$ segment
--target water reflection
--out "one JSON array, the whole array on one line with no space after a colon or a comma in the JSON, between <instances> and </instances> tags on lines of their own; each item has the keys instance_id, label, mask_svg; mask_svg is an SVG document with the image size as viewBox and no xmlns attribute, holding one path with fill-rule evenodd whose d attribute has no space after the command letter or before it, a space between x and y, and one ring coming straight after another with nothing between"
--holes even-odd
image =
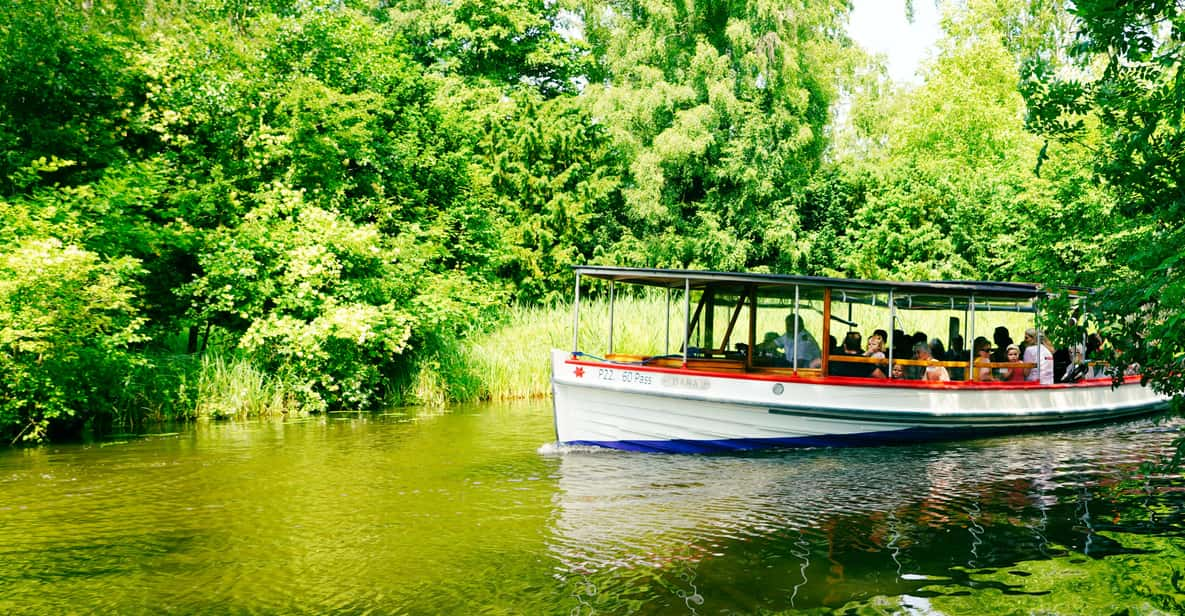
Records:
<instances>
[{"instance_id":1,"label":"water reflection","mask_svg":"<svg viewBox=\"0 0 1185 616\"><path fill-rule=\"evenodd\" d=\"M578 591L588 584L620 586L612 596L581 597L598 612L623 608L618 599L632 588L669 589L671 597L654 596L642 612L662 612L689 596L688 579L699 579L702 610L738 612L841 605L852 600L879 594L925 596L936 580L954 580L954 584L1024 595L1018 583L971 581L972 576L1029 559L1050 559L1074 551L1093 558L1130 550L1097 532L1097 516L1114 516L1118 502L1099 507L1096 491L1135 471L1136 464L1162 453L1168 442L1154 424L1137 422L1061 433L900 448L799 450L719 457L651 455L584 449L559 450L558 490L549 548L560 565L559 578Z\"/></svg>"},{"instance_id":2,"label":"water reflection","mask_svg":"<svg viewBox=\"0 0 1185 616\"><path fill-rule=\"evenodd\" d=\"M546 401L519 405L482 405L435 413L333 416L306 421L200 425L156 435L124 435L108 441L0 451L0 613L305 613L708 614L822 610L959 614L993 612L1112 613L1145 600L1180 614L1179 563L1185 560L1185 484L1179 476L1130 479L1128 473L1167 448L1181 423L1136 422L1022 437L882 449L796 450L737 456L649 455L540 445L554 438L550 404ZM1107 598L1105 605L1080 605L1083 596Z\"/></svg>"}]
</instances>

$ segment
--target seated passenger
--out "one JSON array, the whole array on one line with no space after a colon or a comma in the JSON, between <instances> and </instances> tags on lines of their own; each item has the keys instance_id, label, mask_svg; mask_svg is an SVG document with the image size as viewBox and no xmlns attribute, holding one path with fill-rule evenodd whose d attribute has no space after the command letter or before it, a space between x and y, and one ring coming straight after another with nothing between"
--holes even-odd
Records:
<instances>
[{"instance_id":1,"label":"seated passenger","mask_svg":"<svg viewBox=\"0 0 1185 616\"><path fill-rule=\"evenodd\" d=\"M967 354L963 346L963 337L955 333L950 340L950 346L944 358L947 361L953 361L964 362L968 361ZM950 375L952 380L960 381L964 379L964 368L960 367L949 368Z\"/></svg>"},{"instance_id":2,"label":"seated passenger","mask_svg":"<svg viewBox=\"0 0 1185 616\"><path fill-rule=\"evenodd\" d=\"M1085 357L1088 364L1092 364L1088 378L1102 378L1106 376L1106 365L1103 360L1103 354L1104 340L1100 334L1096 332L1091 334L1087 337Z\"/></svg>"},{"instance_id":3,"label":"seated passenger","mask_svg":"<svg viewBox=\"0 0 1185 616\"><path fill-rule=\"evenodd\" d=\"M1023 362L1036 364L1036 367L1026 370L1026 380L1030 382L1039 382L1043 384L1052 384L1054 366L1052 349L1048 340L1037 330L1033 328L1028 328L1024 336L1026 346L1023 352Z\"/></svg>"},{"instance_id":4,"label":"seated passenger","mask_svg":"<svg viewBox=\"0 0 1185 616\"><path fill-rule=\"evenodd\" d=\"M945 368L937 364L938 360L933 357L930 347L926 342L916 343L914 349L914 358L920 361L927 362L933 362L931 365L925 366L922 372L922 379L928 381L950 381L949 374Z\"/></svg>"},{"instance_id":5,"label":"seated passenger","mask_svg":"<svg viewBox=\"0 0 1185 616\"><path fill-rule=\"evenodd\" d=\"M1006 352L1007 346L1014 343L1007 328L1003 326L996 327L993 335L993 339L995 343L995 349L991 355L992 362L1003 362L1007 361L1006 356Z\"/></svg>"},{"instance_id":6,"label":"seated passenger","mask_svg":"<svg viewBox=\"0 0 1185 616\"><path fill-rule=\"evenodd\" d=\"M1022 367L1002 368L1002 376L1001 380L1007 382L1025 382L1025 369ZM1015 344L1010 344L1006 349L1006 360L1009 362L1021 362L1021 352L1019 346Z\"/></svg>"},{"instance_id":7,"label":"seated passenger","mask_svg":"<svg viewBox=\"0 0 1185 616\"><path fill-rule=\"evenodd\" d=\"M991 363L991 343L985 338L981 337L976 339L974 348L976 352L975 364L977 365L974 375L974 379L978 381L989 381L993 380L991 367L987 365Z\"/></svg>"},{"instance_id":8,"label":"seated passenger","mask_svg":"<svg viewBox=\"0 0 1185 616\"><path fill-rule=\"evenodd\" d=\"M894 363L891 370L891 378L895 380L905 380L905 375L903 365L899 363Z\"/></svg>"},{"instance_id":9,"label":"seated passenger","mask_svg":"<svg viewBox=\"0 0 1185 616\"><path fill-rule=\"evenodd\" d=\"M864 355L867 357L880 360L886 360L883 330L876 330L869 339L868 348ZM882 361L873 365L870 371L869 376L876 378L886 378L887 362Z\"/></svg>"},{"instance_id":10,"label":"seated passenger","mask_svg":"<svg viewBox=\"0 0 1185 616\"><path fill-rule=\"evenodd\" d=\"M870 364L841 361L842 360L829 362L829 373L837 376L866 377L870 375ZM861 335L855 331L849 331L845 336L843 343L838 353L833 354L833 356L844 357L863 357L864 353L861 348Z\"/></svg>"},{"instance_id":11,"label":"seated passenger","mask_svg":"<svg viewBox=\"0 0 1185 616\"><path fill-rule=\"evenodd\" d=\"M778 333L770 331L764 334L763 340L756 345L756 351L755 359L762 360L767 363L776 363L784 358L779 350L778 340Z\"/></svg>"},{"instance_id":12,"label":"seated passenger","mask_svg":"<svg viewBox=\"0 0 1185 616\"><path fill-rule=\"evenodd\" d=\"M1059 381L1066 383L1074 383L1079 381L1086 377L1090 370L1085 358L1085 350L1083 345L1075 345L1069 349L1070 361Z\"/></svg>"},{"instance_id":13,"label":"seated passenger","mask_svg":"<svg viewBox=\"0 0 1185 616\"><path fill-rule=\"evenodd\" d=\"M939 338L933 338L929 343L933 357L940 360L945 360L946 354L945 348L942 342Z\"/></svg>"},{"instance_id":14,"label":"seated passenger","mask_svg":"<svg viewBox=\"0 0 1185 616\"><path fill-rule=\"evenodd\" d=\"M802 368L806 367L817 368L821 366L821 350L816 340L806 329L802 317L791 314L785 318L786 332L775 340L778 346L783 349L785 360L792 366ZM795 336L795 328L796 324L798 333L797 338ZM797 358L795 354L797 348Z\"/></svg>"}]
</instances>

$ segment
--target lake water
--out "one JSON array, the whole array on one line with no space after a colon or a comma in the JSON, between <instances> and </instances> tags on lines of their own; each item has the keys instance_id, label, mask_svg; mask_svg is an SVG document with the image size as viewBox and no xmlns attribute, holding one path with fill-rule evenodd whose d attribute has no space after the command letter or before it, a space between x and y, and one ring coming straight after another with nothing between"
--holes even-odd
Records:
<instances>
[{"instance_id":1,"label":"lake water","mask_svg":"<svg viewBox=\"0 0 1185 616\"><path fill-rule=\"evenodd\" d=\"M554 447L549 401L460 407L441 414L338 415L301 421L198 424L165 433L114 436L85 443L0 450L0 613L692 614L823 613L981 614L986 613L1185 614L1185 481L1181 476L1139 475L1140 465L1168 452L1185 421L1154 418L1055 432L927 445L862 449L810 449L723 456L656 455Z\"/></svg>"}]
</instances>

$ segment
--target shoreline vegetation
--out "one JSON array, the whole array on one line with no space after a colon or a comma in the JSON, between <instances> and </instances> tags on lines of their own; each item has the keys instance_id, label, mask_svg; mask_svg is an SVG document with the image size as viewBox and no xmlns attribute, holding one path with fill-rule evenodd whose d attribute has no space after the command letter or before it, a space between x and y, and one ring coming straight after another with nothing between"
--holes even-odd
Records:
<instances>
[{"instance_id":1,"label":"shoreline vegetation","mask_svg":"<svg viewBox=\"0 0 1185 616\"><path fill-rule=\"evenodd\" d=\"M523 2L128 0L115 2L0 2L0 295L0 442L42 442L76 432L95 418L228 417L384 409L402 405L546 395L546 348L569 346L571 266L584 264L763 272L885 280L998 280L1101 289L1082 315L1051 304L1048 335L1072 340L1088 322L1165 394L1185 392L1185 283L1180 275L1185 228L1180 19L1176 5L1137 0L1117 18L1111 2L1040 3L944 2L943 34L917 85L903 87L847 35L850 1L708 4L646 0L624 12L618 2ZM622 320L616 347L637 352L666 345ZM589 336L607 331L586 320Z\"/></svg>"},{"instance_id":2,"label":"shoreline vegetation","mask_svg":"<svg viewBox=\"0 0 1185 616\"><path fill-rule=\"evenodd\" d=\"M473 402L543 398L550 395L549 353L552 348L571 348L573 309L569 303L546 306L509 305L496 326L454 340L454 346L439 346L413 363L414 369L383 410L408 406L432 409ZM108 418L126 427L148 422L207 420L239 420L260 417L306 416L310 412L301 408L299 383L255 366L249 357L214 351L202 356L161 355L126 382L123 399L128 401ZM655 291L639 297L615 298L613 334L615 348L645 354L678 352L681 334L674 325L682 321L682 303L668 305L664 294ZM608 301L599 299L581 301L580 326L581 348L607 349L610 322ZM655 321L630 317L662 315L669 308L672 320L669 342ZM946 315L937 315L929 322L915 324L923 331L938 332L946 327ZM868 332L882 324L865 323ZM1014 331L1019 331L1017 324L1009 323Z\"/></svg>"},{"instance_id":3,"label":"shoreline vegetation","mask_svg":"<svg viewBox=\"0 0 1185 616\"><path fill-rule=\"evenodd\" d=\"M572 307L563 305L533 307L509 306L499 326L455 340L456 347L439 347L414 363L414 368L390 403L377 411L409 406L441 410L449 405L490 400L517 400L550 396L549 349L571 346ZM97 412L92 419L125 429L151 423L209 420L238 420L273 417L302 417L311 413L300 405L300 384L280 373L263 370L241 354L212 351L204 355L158 354L147 365L136 369L123 385L116 404L107 412ZM594 300L584 302L581 311L583 342L604 346L603 332L608 332L608 303ZM618 321L614 339L627 348L660 349L663 340L646 323ZM617 298L618 312L662 310L663 297Z\"/></svg>"}]
</instances>

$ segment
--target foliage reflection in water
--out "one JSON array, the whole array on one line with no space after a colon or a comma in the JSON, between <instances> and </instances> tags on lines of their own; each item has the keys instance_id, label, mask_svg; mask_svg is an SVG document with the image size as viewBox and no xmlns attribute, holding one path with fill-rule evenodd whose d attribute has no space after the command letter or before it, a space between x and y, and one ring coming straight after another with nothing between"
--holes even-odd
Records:
<instances>
[{"instance_id":1,"label":"foliage reflection in water","mask_svg":"<svg viewBox=\"0 0 1185 616\"><path fill-rule=\"evenodd\" d=\"M904 612L951 613L1041 612L1046 613L1185 613L1182 584L1184 484L1179 476L1132 479L1140 463L1164 452L1175 433L1175 422L1143 421L1056 433L900 448L787 451L744 456L650 456L591 450L569 450L560 457L558 511L550 546L586 613L758 613L784 610L859 611L862 607Z\"/></svg>"},{"instance_id":2,"label":"foliage reflection in water","mask_svg":"<svg viewBox=\"0 0 1185 616\"><path fill-rule=\"evenodd\" d=\"M1164 453L1182 422L1148 420L1008 438L891 448L794 450L730 456L649 455L553 446L547 402L462 407L444 414L340 415L306 421L210 424L166 434L125 435L102 442L0 451L0 610L6 613L116 612L121 613L198 612L377 613L700 614L798 612L1027 613L1184 612L1185 482L1178 476L1133 479L1140 463Z\"/></svg>"}]
</instances>

